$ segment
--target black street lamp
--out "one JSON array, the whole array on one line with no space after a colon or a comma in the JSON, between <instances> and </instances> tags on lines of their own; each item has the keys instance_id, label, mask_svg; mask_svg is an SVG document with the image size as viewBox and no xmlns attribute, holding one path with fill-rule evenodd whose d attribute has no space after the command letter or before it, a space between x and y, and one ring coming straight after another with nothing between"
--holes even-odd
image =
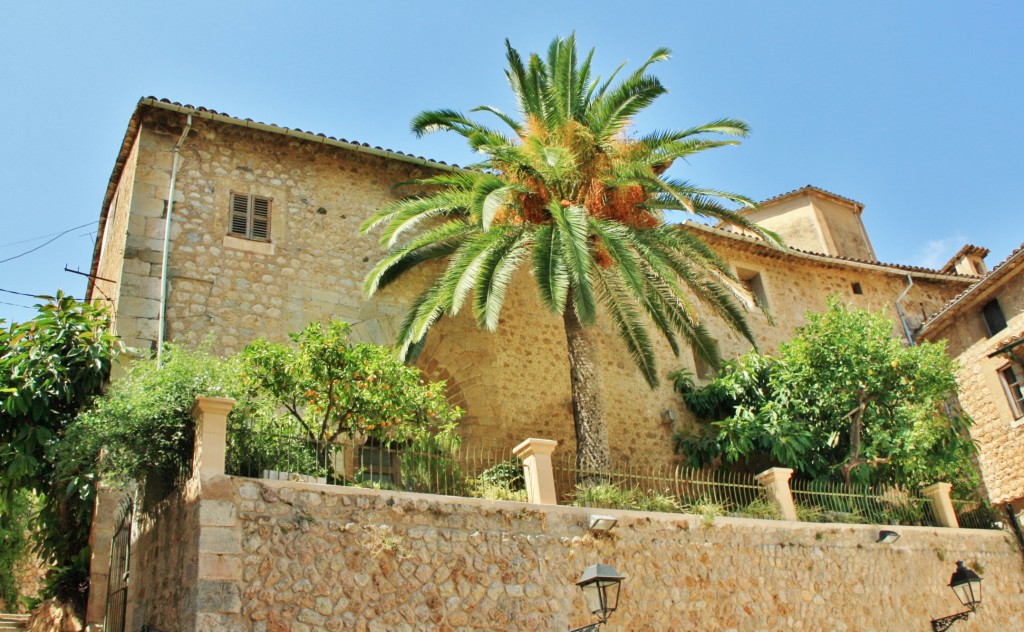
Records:
<instances>
[{"instance_id":1,"label":"black street lamp","mask_svg":"<svg viewBox=\"0 0 1024 632\"><path fill-rule=\"evenodd\" d=\"M960 601L969 610L938 619L932 620L932 626L933 632L942 632L950 628L957 620L967 620L969 615L975 612L981 601L981 578L972 570L964 566L963 561L956 561L957 567L953 574L949 585Z\"/></svg>"},{"instance_id":2,"label":"black street lamp","mask_svg":"<svg viewBox=\"0 0 1024 632\"><path fill-rule=\"evenodd\" d=\"M570 632L587 632L597 630L599 626L606 623L610 614L617 609L620 592L620 583L624 579L612 566L604 564L596 564L585 569L577 584L583 592L587 606L587 610L599 618L598 622L572 631Z\"/></svg>"}]
</instances>

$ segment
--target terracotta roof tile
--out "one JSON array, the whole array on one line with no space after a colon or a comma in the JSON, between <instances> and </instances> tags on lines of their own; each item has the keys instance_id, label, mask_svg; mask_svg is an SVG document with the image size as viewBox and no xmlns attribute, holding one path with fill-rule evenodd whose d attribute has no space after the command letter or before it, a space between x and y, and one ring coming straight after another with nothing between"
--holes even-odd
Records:
<instances>
[{"instance_id":1,"label":"terracotta roof tile","mask_svg":"<svg viewBox=\"0 0 1024 632\"><path fill-rule=\"evenodd\" d=\"M862 203L847 197L839 195L816 186L808 184L803 187L768 198L758 203L762 205L777 201L803 192L816 192L863 207Z\"/></svg>"},{"instance_id":2,"label":"terracotta roof tile","mask_svg":"<svg viewBox=\"0 0 1024 632\"><path fill-rule=\"evenodd\" d=\"M957 253L953 255L941 269L943 271L954 270L955 268L956 261L966 254L976 254L983 258L987 256L990 252L990 250L986 248L977 246L970 244L965 244Z\"/></svg>"},{"instance_id":3,"label":"terracotta roof tile","mask_svg":"<svg viewBox=\"0 0 1024 632\"><path fill-rule=\"evenodd\" d=\"M968 298L992 286L1001 279L1014 264L1024 261L1024 243L1013 251L1013 252L997 265L985 276L946 303L946 304L922 323L917 335L918 338L929 328L933 328L936 322L944 320L946 316L955 313L965 302Z\"/></svg>"},{"instance_id":4,"label":"terracotta roof tile","mask_svg":"<svg viewBox=\"0 0 1024 632\"><path fill-rule=\"evenodd\" d=\"M190 104L184 104L164 98L150 96L140 99L139 105L167 105L192 110L198 113L204 113L233 120L240 123L249 123L285 133L290 131L358 147L368 148L388 154L399 159L416 160L441 166L459 169L459 165L446 163L445 161L434 160L396 150L388 149L377 146L372 146L368 143L337 138L320 133L294 128L283 127L272 123L266 123L248 118L236 117L224 112L201 106L194 106Z\"/></svg>"},{"instance_id":5,"label":"terracotta roof tile","mask_svg":"<svg viewBox=\"0 0 1024 632\"><path fill-rule=\"evenodd\" d=\"M950 277L958 277L965 279L962 275L952 274L929 268L904 264L885 263L872 260L860 259L835 255L830 255L787 246L785 250L780 252L792 252L838 262L847 262L881 267L910 272L926 274L932 274ZM719 225L711 226L695 222L687 221L686 224L693 224L707 228L716 232L758 241L761 239ZM772 248L766 243L760 243L764 248Z\"/></svg>"}]
</instances>

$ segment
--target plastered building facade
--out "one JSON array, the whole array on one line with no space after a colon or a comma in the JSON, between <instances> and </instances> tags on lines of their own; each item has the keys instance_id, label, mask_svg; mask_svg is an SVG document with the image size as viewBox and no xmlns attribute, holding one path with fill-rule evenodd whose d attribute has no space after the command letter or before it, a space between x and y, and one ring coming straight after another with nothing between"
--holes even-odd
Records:
<instances>
[{"instance_id":1,"label":"plastered building facade","mask_svg":"<svg viewBox=\"0 0 1024 632\"><path fill-rule=\"evenodd\" d=\"M341 319L351 322L356 338L384 344L391 343L405 309L427 280L426 272L366 300L361 293L362 280L383 252L375 236L360 236L358 226L370 213L410 192L394 185L453 167L413 156L154 99L142 99L131 119L104 200L88 298L111 302L117 332L131 348L154 349L162 327L166 340L197 343L212 335L223 354L237 352L257 336L279 341L313 321ZM894 323L894 335L903 337L979 280L979 269L953 265L939 271L878 262L860 219L862 204L810 186L767 200L750 218L779 233L791 248L782 252L744 234L690 222L685 228L702 236L735 270L772 313L774 324L755 309L748 316L759 347L771 353L803 323L806 311L824 309L831 294L859 307L887 311ZM568 452L575 448L566 350L561 318L545 312L525 268L510 290L496 334L480 331L469 316L443 320L433 329L418 363L430 379L447 379L450 399L467 411L460 428L466 441L511 446L530 436L557 439ZM650 462L673 462L671 435L690 418L667 381L652 392L636 370L608 322L598 323L604 334L600 351L608 425L620 464L641 453ZM748 351L750 344L713 318L707 321L725 359ZM662 343L657 350L661 374L684 366L702 377L707 371L685 350L679 359ZM172 215L167 246L166 316L161 320L162 272L168 209Z\"/></svg>"}]
</instances>

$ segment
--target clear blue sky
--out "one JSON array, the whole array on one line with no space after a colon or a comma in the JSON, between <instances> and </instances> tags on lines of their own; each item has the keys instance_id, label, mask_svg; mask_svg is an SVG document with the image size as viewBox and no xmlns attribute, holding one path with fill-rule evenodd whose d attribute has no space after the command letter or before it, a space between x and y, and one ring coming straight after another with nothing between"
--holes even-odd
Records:
<instances>
[{"instance_id":1,"label":"clear blue sky","mask_svg":"<svg viewBox=\"0 0 1024 632\"><path fill-rule=\"evenodd\" d=\"M1024 162L1024 132L1019 120L1024 104L1024 2L608 2L448 2L100 2L6 3L0 14L0 261L46 242L35 238L98 220L102 198L129 117L139 96L152 95L280 125L305 129L452 162L467 163L473 159L454 138L415 139L408 131L408 120L421 109L489 104L512 110L503 73L503 41L507 36L521 52L543 51L553 36L574 31L583 47L597 47L596 67L605 74L625 60L640 62L657 46L671 46L674 59L653 69L671 91L637 123L642 130L687 126L727 115L748 120L754 133L741 147L725 149L673 167L679 177L763 199L810 183L864 203L866 226L881 261L938 266L966 242L991 248L990 266L1024 241L1020 187ZM31 293L84 292L85 279L63 271L65 265L88 272L94 234L88 227L74 230L34 253L0 264L0 289ZM0 292L0 319L23 320L33 315L31 298Z\"/></svg>"}]
</instances>

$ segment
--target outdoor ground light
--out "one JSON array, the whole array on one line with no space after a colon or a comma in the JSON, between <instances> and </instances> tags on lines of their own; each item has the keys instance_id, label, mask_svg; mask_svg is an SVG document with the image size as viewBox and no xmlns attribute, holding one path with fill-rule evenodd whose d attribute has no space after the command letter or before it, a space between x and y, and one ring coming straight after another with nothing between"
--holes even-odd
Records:
<instances>
[{"instance_id":1,"label":"outdoor ground light","mask_svg":"<svg viewBox=\"0 0 1024 632\"><path fill-rule=\"evenodd\" d=\"M584 630L596 630L599 625L606 623L610 614L616 610L620 592L620 584L623 578L612 566L604 564L596 564L585 569L577 584L583 591L588 611L599 618L599 622L578 629L573 632L580 632Z\"/></svg>"},{"instance_id":2,"label":"outdoor ground light","mask_svg":"<svg viewBox=\"0 0 1024 632\"><path fill-rule=\"evenodd\" d=\"M894 531L888 530L881 530L879 533L879 537L876 543L894 543L900 538L900 534Z\"/></svg>"},{"instance_id":3,"label":"outdoor ground light","mask_svg":"<svg viewBox=\"0 0 1024 632\"><path fill-rule=\"evenodd\" d=\"M602 515L591 515L589 519L589 530L593 532L600 532L605 533L611 531L617 523L617 518L612 516Z\"/></svg>"},{"instance_id":4,"label":"outdoor ground light","mask_svg":"<svg viewBox=\"0 0 1024 632\"><path fill-rule=\"evenodd\" d=\"M932 620L932 626L933 632L942 632L950 628L957 620L966 620L970 614L974 613L981 602L981 578L972 570L964 566L963 561L956 561L957 566L951 578L949 585L960 601L969 610L938 619Z\"/></svg>"}]
</instances>

